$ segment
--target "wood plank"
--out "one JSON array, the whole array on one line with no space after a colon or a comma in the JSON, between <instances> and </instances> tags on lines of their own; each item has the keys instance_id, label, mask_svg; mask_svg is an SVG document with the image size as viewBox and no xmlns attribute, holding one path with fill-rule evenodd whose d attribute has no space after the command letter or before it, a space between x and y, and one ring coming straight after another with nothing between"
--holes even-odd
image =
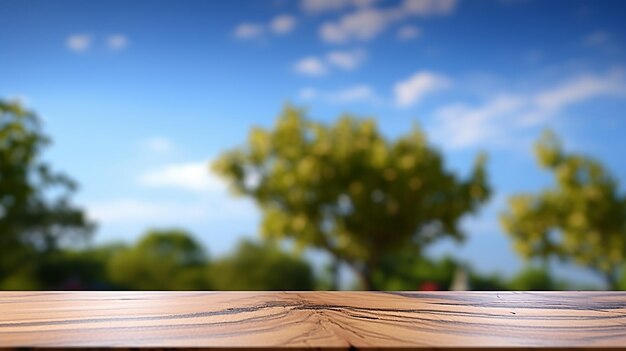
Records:
<instances>
[{"instance_id":1,"label":"wood plank","mask_svg":"<svg viewBox=\"0 0 626 351\"><path fill-rule=\"evenodd\" d=\"M481 348L626 348L626 293L614 292L304 292L0 292L0 348L48 347L59 348L240 348L319 348L338 349L371 348L427 348L450 349Z\"/></svg>"}]
</instances>

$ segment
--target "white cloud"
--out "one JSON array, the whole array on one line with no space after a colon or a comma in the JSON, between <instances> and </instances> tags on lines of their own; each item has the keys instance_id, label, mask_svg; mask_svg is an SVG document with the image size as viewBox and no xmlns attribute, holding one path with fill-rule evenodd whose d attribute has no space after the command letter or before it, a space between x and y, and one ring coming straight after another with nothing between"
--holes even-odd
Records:
<instances>
[{"instance_id":1,"label":"white cloud","mask_svg":"<svg viewBox=\"0 0 626 351\"><path fill-rule=\"evenodd\" d=\"M608 43L610 39L610 36L608 32L600 30L599 30L585 36L583 39L583 44L586 46L592 47L596 47L604 45Z\"/></svg>"},{"instance_id":2,"label":"white cloud","mask_svg":"<svg viewBox=\"0 0 626 351\"><path fill-rule=\"evenodd\" d=\"M273 32L277 34L286 34L292 31L295 27L297 23L295 17L288 15L279 15L274 18L270 23L270 27Z\"/></svg>"},{"instance_id":3,"label":"white cloud","mask_svg":"<svg viewBox=\"0 0 626 351\"><path fill-rule=\"evenodd\" d=\"M421 33L420 29L418 27L411 25L405 25L400 28L397 33L398 38L402 40L409 40L417 38Z\"/></svg>"},{"instance_id":4,"label":"white cloud","mask_svg":"<svg viewBox=\"0 0 626 351\"><path fill-rule=\"evenodd\" d=\"M305 57L299 60L293 65L293 69L300 74L311 76L319 76L327 74L331 69L333 67L346 71L351 71L356 69L365 61L367 54L365 50L361 49L356 49L352 50L334 51L329 52L322 57L312 56Z\"/></svg>"},{"instance_id":5,"label":"white cloud","mask_svg":"<svg viewBox=\"0 0 626 351\"><path fill-rule=\"evenodd\" d=\"M342 16L337 21L328 21L322 24L319 29L319 34L323 41L331 43L344 43L352 41L367 41L377 36L392 24L405 20L412 17L419 17L442 16L451 14L454 10L456 6L456 0L407 0L394 7L379 8L370 6L360 7L355 11Z\"/></svg>"},{"instance_id":6,"label":"white cloud","mask_svg":"<svg viewBox=\"0 0 626 351\"><path fill-rule=\"evenodd\" d=\"M122 34L115 34L107 37L106 42L108 48L115 51L122 50L126 48L129 44L129 40L128 40L127 36L126 36Z\"/></svg>"},{"instance_id":7,"label":"white cloud","mask_svg":"<svg viewBox=\"0 0 626 351\"><path fill-rule=\"evenodd\" d=\"M74 34L67 37L65 43L67 48L72 51L77 52L84 52L90 48L92 41L92 37L87 34Z\"/></svg>"},{"instance_id":8,"label":"white cloud","mask_svg":"<svg viewBox=\"0 0 626 351\"><path fill-rule=\"evenodd\" d=\"M143 142L143 147L149 151L157 153L165 154L170 153L174 151L175 147L174 143L169 139L164 137L159 136L155 136L148 139Z\"/></svg>"},{"instance_id":9,"label":"white cloud","mask_svg":"<svg viewBox=\"0 0 626 351\"><path fill-rule=\"evenodd\" d=\"M534 93L502 95L485 101L482 105L470 106L463 104L455 104L441 108L435 112L435 123L431 132L435 139L443 142L445 147L454 148L462 148L487 144L499 146L511 145L519 141L524 133L547 122L549 118L556 116L561 112L571 106L601 96L613 96L626 97L626 80L622 71L612 71L604 75L582 75L569 79L551 88Z\"/></svg>"},{"instance_id":10,"label":"white cloud","mask_svg":"<svg viewBox=\"0 0 626 351\"><path fill-rule=\"evenodd\" d=\"M301 9L305 12L311 14L318 14L326 12L334 12L342 10L351 7L355 7L359 8L366 7L370 6L378 0L302 0L300 4Z\"/></svg>"},{"instance_id":11,"label":"white cloud","mask_svg":"<svg viewBox=\"0 0 626 351\"><path fill-rule=\"evenodd\" d=\"M533 110L522 116L520 123L528 125L542 122L547 117L558 113L562 110L573 104L599 96L620 95L626 95L626 81L623 72L615 70L603 76L587 74L578 76L568 80L551 89L540 92L532 97Z\"/></svg>"},{"instance_id":12,"label":"white cloud","mask_svg":"<svg viewBox=\"0 0 626 351\"><path fill-rule=\"evenodd\" d=\"M316 57L311 56L307 57L301 59L294 64L293 68L296 72L304 75L313 76L320 76L326 74L328 70L327 65L320 59Z\"/></svg>"},{"instance_id":13,"label":"white cloud","mask_svg":"<svg viewBox=\"0 0 626 351\"><path fill-rule=\"evenodd\" d=\"M337 22L325 22L320 28L320 35L324 41L332 43L343 43L355 40L362 41L366 41L373 38L386 28L390 21L389 14L385 11L367 8L344 16Z\"/></svg>"},{"instance_id":14,"label":"white cloud","mask_svg":"<svg viewBox=\"0 0 626 351\"><path fill-rule=\"evenodd\" d=\"M220 179L209 170L210 161L199 161L186 163L170 164L160 168L143 173L137 179L138 184L143 187L158 189L169 189L175 192L168 192L166 198L158 198L158 192L151 194L150 198L136 197L126 197L88 202L86 206L88 216L105 225L125 225L130 224L142 230L149 227L160 226L187 226L192 224L205 223L209 220L249 220L257 217L258 211L251 199L233 197L229 190L227 182ZM256 178L252 177L248 182L254 182Z\"/></svg>"},{"instance_id":15,"label":"white cloud","mask_svg":"<svg viewBox=\"0 0 626 351\"><path fill-rule=\"evenodd\" d=\"M605 76L589 75L583 75L569 80L552 89L547 90L542 92L535 97L535 104L542 110L553 112L557 111L573 103L587 99L599 95L615 93L624 93L624 76L621 72L615 71Z\"/></svg>"},{"instance_id":16,"label":"white cloud","mask_svg":"<svg viewBox=\"0 0 626 351\"><path fill-rule=\"evenodd\" d=\"M427 71L420 71L417 72L407 79L396 83L394 87L394 94L396 105L400 107L408 107L417 103L426 95L449 87L451 83L450 79L441 75Z\"/></svg>"},{"instance_id":17,"label":"white cloud","mask_svg":"<svg viewBox=\"0 0 626 351\"><path fill-rule=\"evenodd\" d=\"M264 33L264 29L262 25L253 23L241 23L235 28L233 33L236 38L245 40L254 39L260 38Z\"/></svg>"},{"instance_id":18,"label":"white cloud","mask_svg":"<svg viewBox=\"0 0 626 351\"><path fill-rule=\"evenodd\" d=\"M359 67L365 60L367 55L364 49L356 49L355 50L345 51L332 51L326 54L326 59L328 63L345 70L353 70Z\"/></svg>"},{"instance_id":19,"label":"white cloud","mask_svg":"<svg viewBox=\"0 0 626 351\"><path fill-rule=\"evenodd\" d=\"M278 35L285 35L293 31L297 24L297 20L294 16L286 14L282 14L276 16L267 23L252 23L248 22L242 23L236 26L233 32L234 37L243 40L249 40L262 38L268 33Z\"/></svg>"},{"instance_id":20,"label":"white cloud","mask_svg":"<svg viewBox=\"0 0 626 351\"><path fill-rule=\"evenodd\" d=\"M511 118L511 114L518 113L519 109L523 107L525 102L521 97L515 96L503 96L496 97L480 106L472 107L462 104L456 104L443 107L435 112L435 116L437 123L432 133L435 139L445 142L445 146L451 148L459 148L476 144L488 139L493 143L499 142L498 138L505 136L507 127L502 125L500 122L507 122L505 118Z\"/></svg>"},{"instance_id":21,"label":"white cloud","mask_svg":"<svg viewBox=\"0 0 626 351\"><path fill-rule=\"evenodd\" d=\"M327 96L327 101L335 103L342 103L365 102L375 102L377 99L376 95L374 91L370 86L361 84L341 90L335 92Z\"/></svg>"},{"instance_id":22,"label":"white cloud","mask_svg":"<svg viewBox=\"0 0 626 351\"><path fill-rule=\"evenodd\" d=\"M456 4L456 0L405 0L403 4L404 9L407 13L423 16L448 15L455 9Z\"/></svg>"},{"instance_id":23,"label":"white cloud","mask_svg":"<svg viewBox=\"0 0 626 351\"><path fill-rule=\"evenodd\" d=\"M225 188L225 184L210 172L209 161L203 161L199 162L194 162L178 164L171 164L155 170L149 171L141 175L138 179L139 184L147 187L164 188L169 188L200 192L219 190Z\"/></svg>"},{"instance_id":24,"label":"white cloud","mask_svg":"<svg viewBox=\"0 0 626 351\"><path fill-rule=\"evenodd\" d=\"M298 94L298 97L303 100L313 100L318 99L325 102L334 104L355 103L360 102L376 104L382 100L377 95L371 86L364 84L358 84L343 89L332 91L323 92L310 87L301 89Z\"/></svg>"},{"instance_id":25,"label":"white cloud","mask_svg":"<svg viewBox=\"0 0 626 351\"><path fill-rule=\"evenodd\" d=\"M198 220L207 215L196 206L190 206L186 204L171 202L158 202L129 198L125 198L95 203L87 205L88 216L100 222L109 223L118 223L138 221L159 221L151 225L163 223L164 222L172 222Z\"/></svg>"},{"instance_id":26,"label":"white cloud","mask_svg":"<svg viewBox=\"0 0 626 351\"><path fill-rule=\"evenodd\" d=\"M255 218L258 214L258 210L252 201L242 198L234 198L226 192L207 194L187 201L159 200L150 200L138 198L120 198L88 203L86 207L88 217L104 225L127 224L139 224L140 231L150 227L161 226L186 226L199 223L204 223L208 220L226 220L235 219L239 221Z\"/></svg>"}]
</instances>

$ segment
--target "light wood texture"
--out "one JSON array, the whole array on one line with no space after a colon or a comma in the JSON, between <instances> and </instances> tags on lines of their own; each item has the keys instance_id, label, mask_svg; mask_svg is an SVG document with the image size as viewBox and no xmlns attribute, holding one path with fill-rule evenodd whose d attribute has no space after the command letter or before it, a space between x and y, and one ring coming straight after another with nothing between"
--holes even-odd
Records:
<instances>
[{"instance_id":1,"label":"light wood texture","mask_svg":"<svg viewBox=\"0 0 626 351\"><path fill-rule=\"evenodd\" d=\"M30 347L133 348L334 348L436 348L443 349L484 348L626 348L626 294L606 292L444 292L437 293L381 292L0 292L0 348Z\"/></svg>"}]
</instances>

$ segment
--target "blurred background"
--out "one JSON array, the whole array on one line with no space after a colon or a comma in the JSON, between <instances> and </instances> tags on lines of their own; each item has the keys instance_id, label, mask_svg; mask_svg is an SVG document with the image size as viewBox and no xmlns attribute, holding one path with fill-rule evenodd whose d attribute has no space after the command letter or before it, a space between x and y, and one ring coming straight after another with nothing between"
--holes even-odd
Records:
<instances>
[{"instance_id":1,"label":"blurred background","mask_svg":"<svg viewBox=\"0 0 626 351\"><path fill-rule=\"evenodd\" d=\"M626 3L619 1L456 0L72 1L0 1L0 290L511 290L626 289L626 24Z\"/></svg>"}]
</instances>

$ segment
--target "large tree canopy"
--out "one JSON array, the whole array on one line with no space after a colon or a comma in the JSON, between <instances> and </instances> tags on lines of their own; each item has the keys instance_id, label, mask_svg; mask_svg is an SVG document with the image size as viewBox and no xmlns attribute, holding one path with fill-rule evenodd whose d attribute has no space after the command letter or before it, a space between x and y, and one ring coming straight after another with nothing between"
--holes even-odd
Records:
<instances>
[{"instance_id":1,"label":"large tree canopy","mask_svg":"<svg viewBox=\"0 0 626 351\"><path fill-rule=\"evenodd\" d=\"M41 254L55 249L60 241L75 238L83 238L88 234L91 227L82 211L71 204L68 198L77 186L69 177L51 170L47 164L40 160L40 153L49 142L48 138L42 134L38 118L34 113L25 110L20 104L0 100L0 284L11 275L19 275L21 270L30 267L27 263L31 254Z\"/></svg>"},{"instance_id":2,"label":"large tree canopy","mask_svg":"<svg viewBox=\"0 0 626 351\"><path fill-rule=\"evenodd\" d=\"M508 210L502 214L502 224L507 233L512 237L516 250L526 258L555 256L565 260L570 260L595 270L603 275L611 288L617 288L617 278L626 256L626 196L619 194L617 182L599 162L587 156L564 151L559 140L551 132L546 132L536 145L536 152L539 164L554 174L555 186L535 194L519 194L510 198Z\"/></svg>"},{"instance_id":3,"label":"large tree canopy","mask_svg":"<svg viewBox=\"0 0 626 351\"><path fill-rule=\"evenodd\" d=\"M253 128L247 144L237 149L224 153L213 165L214 170L229 180L237 191L253 198L263 210L262 234L269 238L290 238L300 245L322 249L351 266L361 278L365 288L375 289L372 273L385 255L407 246L421 248L442 237L464 238L457 222L462 216L477 209L488 197L490 193L484 169L484 158L480 157L468 179L464 180L446 169L442 155L429 145L423 132L416 128L394 141L387 140L378 130L374 120L343 116L330 126L306 118L302 110L287 106L272 129Z\"/></svg>"}]
</instances>

